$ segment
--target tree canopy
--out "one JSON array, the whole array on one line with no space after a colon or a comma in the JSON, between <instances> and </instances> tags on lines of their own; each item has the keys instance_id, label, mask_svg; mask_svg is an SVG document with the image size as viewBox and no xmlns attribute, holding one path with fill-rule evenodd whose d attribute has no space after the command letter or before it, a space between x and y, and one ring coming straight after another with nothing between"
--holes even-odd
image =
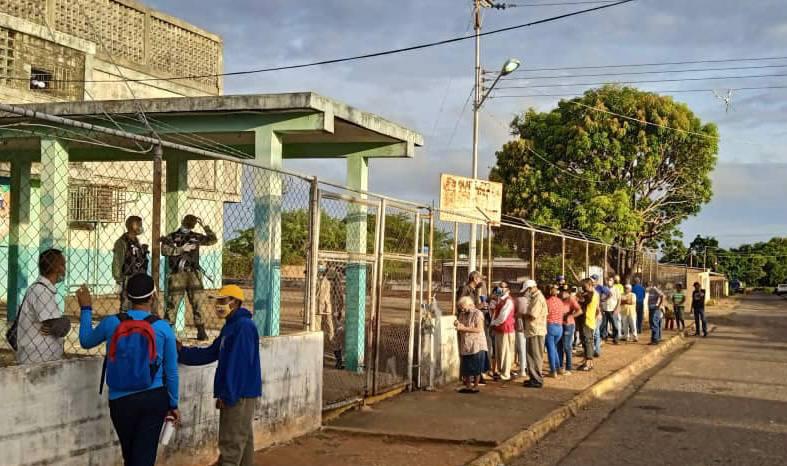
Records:
<instances>
[{"instance_id":1,"label":"tree canopy","mask_svg":"<svg viewBox=\"0 0 787 466\"><path fill-rule=\"evenodd\" d=\"M535 223L563 229L579 230L608 242L638 248L671 238L680 222L699 211L712 195L710 173L715 166L719 135L714 124L701 122L687 106L670 98L628 87L607 86L587 91L581 98L561 101L554 110L539 113L532 108L515 118L511 124L513 139L496 152L496 163L489 178L504 184L503 212L524 218Z\"/></svg>"}]
</instances>

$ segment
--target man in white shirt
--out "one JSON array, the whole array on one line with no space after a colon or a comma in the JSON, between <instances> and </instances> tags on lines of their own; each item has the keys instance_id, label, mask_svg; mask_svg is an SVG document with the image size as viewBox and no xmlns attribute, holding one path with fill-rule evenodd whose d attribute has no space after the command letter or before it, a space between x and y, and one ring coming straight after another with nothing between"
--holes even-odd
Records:
<instances>
[{"instance_id":1,"label":"man in white shirt","mask_svg":"<svg viewBox=\"0 0 787 466\"><path fill-rule=\"evenodd\" d=\"M64 354L64 338L70 330L70 321L65 317L57 301L57 290L55 285L64 279L66 267L65 257L62 252L56 249L49 249L40 254L38 267L40 275L36 281L28 287L18 312L17 342L18 346L16 355L18 364L28 364L62 359Z\"/></svg>"}]
</instances>

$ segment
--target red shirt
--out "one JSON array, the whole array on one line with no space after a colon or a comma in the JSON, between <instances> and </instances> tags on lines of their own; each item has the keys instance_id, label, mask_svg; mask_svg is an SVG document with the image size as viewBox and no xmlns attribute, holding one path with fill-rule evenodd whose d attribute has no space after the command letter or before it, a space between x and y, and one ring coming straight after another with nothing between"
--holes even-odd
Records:
<instances>
[{"instance_id":1,"label":"red shirt","mask_svg":"<svg viewBox=\"0 0 787 466\"><path fill-rule=\"evenodd\" d=\"M570 296L566 302L569 308L569 313L567 318L565 324L571 325L575 325L575 320L573 314L573 312L582 310L579 304L574 296Z\"/></svg>"},{"instance_id":2,"label":"red shirt","mask_svg":"<svg viewBox=\"0 0 787 466\"><path fill-rule=\"evenodd\" d=\"M563 319L566 313L570 312L570 305L556 296L551 296L546 300L548 312L547 315L547 324L558 324L562 325L564 321Z\"/></svg>"}]
</instances>

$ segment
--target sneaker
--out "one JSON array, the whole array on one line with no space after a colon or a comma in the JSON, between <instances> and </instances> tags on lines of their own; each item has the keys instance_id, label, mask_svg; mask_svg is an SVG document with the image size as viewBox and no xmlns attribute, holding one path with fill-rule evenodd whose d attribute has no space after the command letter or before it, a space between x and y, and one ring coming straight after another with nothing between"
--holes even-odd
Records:
<instances>
[{"instance_id":1,"label":"sneaker","mask_svg":"<svg viewBox=\"0 0 787 466\"><path fill-rule=\"evenodd\" d=\"M561 367L558 371L559 376L560 375L564 375L566 374L566 370L562 368Z\"/></svg>"},{"instance_id":2,"label":"sneaker","mask_svg":"<svg viewBox=\"0 0 787 466\"><path fill-rule=\"evenodd\" d=\"M551 372L545 376L552 378L557 378L557 373L555 372Z\"/></svg>"},{"instance_id":3,"label":"sneaker","mask_svg":"<svg viewBox=\"0 0 787 466\"><path fill-rule=\"evenodd\" d=\"M501 375L500 374L499 379L503 381L507 381L511 380L511 377L509 376Z\"/></svg>"},{"instance_id":4,"label":"sneaker","mask_svg":"<svg viewBox=\"0 0 787 466\"><path fill-rule=\"evenodd\" d=\"M487 384L485 380L484 379L480 379L482 380L479 380L478 385L481 386L486 386Z\"/></svg>"},{"instance_id":5,"label":"sneaker","mask_svg":"<svg viewBox=\"0 0 787 466\"><path fill-rule=\"evenodd\" d=\"M571 374L573 373L569 370L564 370L562 374L562 375L567 376L573 375Z\"/></svg>"}]
</instances>

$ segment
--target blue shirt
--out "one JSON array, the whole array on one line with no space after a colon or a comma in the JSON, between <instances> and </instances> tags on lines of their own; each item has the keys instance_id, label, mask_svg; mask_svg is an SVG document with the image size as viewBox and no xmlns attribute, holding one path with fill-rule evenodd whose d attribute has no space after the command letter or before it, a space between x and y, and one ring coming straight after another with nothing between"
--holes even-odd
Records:
<instances>
[{"instance_id":1,"label":"blue shirt","mask_svg":"<svg viewBox=\"0 0 787 466\"><path fill-rule=\"evenodd\" d=\"M169 397L169 404L171 409L178 409L178 380L176 337L169 324L164 320L159 320L151 324L156 336L156 348L158 359L163 361L158 370L150 387L136 391L126 391L114 390L109 386L109 399L113 400L136 393L162 387L166 385ZM105 342L109 352L109 344L116 329L120 324L120 320L114 315L104 317L96 327L92 329L92 307L83 307L81 311L80 320L79 338L81 346L87 350ZM127 315L136 320L143 320L151 314L147 311L129 310Z\"/></svg>"},{"instance_id":2,"label":"blue shirt","mask_svg":"<svg viewBox=\"0 0 787 466\"><path fill-rule=\"evenodd\" d=\"M204 365L219 360L214 378L214 397L221 400L228 406L233 406L242 398L254 398L262 396L261 370L259 348L259 337L257 328L251 318L251 314L246 308L238 308L229 316L219 335L209 347L183 347L178 354L179 362L185 365Z\"/></svg>"},{"instance_id":3,"label":"blue shirt","mask_svg":"<svg viewBox=\"0 0 787 466\"><path fill-rule=\"evenodd\" d=\"M640 284L634 284L632 287L632 291L636 296L636 300L638 304L640 304L644 302L646 291L645 287Z\"/></svg>"}]
</instances>

